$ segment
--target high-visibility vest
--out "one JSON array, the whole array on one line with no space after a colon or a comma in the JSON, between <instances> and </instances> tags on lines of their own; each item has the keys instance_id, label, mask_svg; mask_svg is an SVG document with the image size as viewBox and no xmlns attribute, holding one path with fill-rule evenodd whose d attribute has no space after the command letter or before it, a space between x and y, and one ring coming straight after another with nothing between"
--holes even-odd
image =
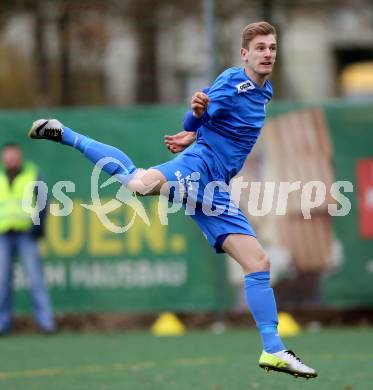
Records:
<instances>
[{"instance_id":1,"label":"high-visibility vest","mask_svg":"<svg viewBox=\"0 0 373 390\"><path fill-rule=\"evenodd\" d=\"M22 203L24 196L28 203L28 204L32 204L34 197L34 192L32 189L25 192L27 184L38 179L38 171L35 165L27 162L20 173L19 173L10 184L8 178L4 171L0 171L0 234L10 230L19 231L27 231L31 229L33 221L30 214L22 209Z\"/></svg>"}]
</instances>

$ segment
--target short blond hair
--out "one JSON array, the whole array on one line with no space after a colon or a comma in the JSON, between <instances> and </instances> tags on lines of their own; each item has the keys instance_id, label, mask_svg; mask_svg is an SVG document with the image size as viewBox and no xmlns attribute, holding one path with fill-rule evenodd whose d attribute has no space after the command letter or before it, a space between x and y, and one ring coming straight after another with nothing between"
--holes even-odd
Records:
<instances>
[{"instance_id":1,"label":"short blond hair","mask_svg":"<svg viewBox=\"0 0 373 390\"><path fill-rule=\"evenodd\" d=\"M253 40L256 36L261 35L266 35L273 34L276 38L276 31L274 27L270 24L269 23L264 21L259 21L261 22L257 22L249 24L243 29L242 34L242 46L240 47L248 49L251 40Z\"/></svg>"}]
</instances>

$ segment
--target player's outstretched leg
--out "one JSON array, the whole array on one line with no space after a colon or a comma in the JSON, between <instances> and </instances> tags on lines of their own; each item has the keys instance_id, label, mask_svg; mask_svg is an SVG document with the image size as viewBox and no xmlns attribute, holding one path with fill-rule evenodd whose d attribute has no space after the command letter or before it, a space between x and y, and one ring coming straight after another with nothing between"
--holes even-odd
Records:
<instances>
[{"instance_id":1,"label":"player's outstretched leg","mask_svg":"<svg viewBox=\"0 0 373 390\"><path fill-rule=\"evenodd\" d=\"M29 132L29 137L33 139L45 139L55 141L73 147L83 153L89 160L95 164L103 158L111 157L115 160L118 160L121 164L116 163L115 161L106 164L101 168L110 175L118 177L123 184L127 185L129 181L134 175L137 169L132 161L126 154L115 147L98 142L76 132L69 128L64 126L62 123L55 119L40 119L34 122Z\"/></svg>"},{"instance_id":2,"label":"player's outstretched leg","mask_svg":"<svg viewBox=\"0 0 373 390\"><path fill-rule=\"evenodd\" d=\"M317 376L316 371L302 363L300 360L293 352L286 349L277 331L278 321L276 302L273 290L270 285L269 259L255 237L242 234L229 234L223 244L223 249L240 264L245 274L245 288L248 306L253 317L260 334L263 346L263 351L259 360L259 366L269 371L271 370L282 372L298 377L313 378Z\"/></svg>"}]
</instances>

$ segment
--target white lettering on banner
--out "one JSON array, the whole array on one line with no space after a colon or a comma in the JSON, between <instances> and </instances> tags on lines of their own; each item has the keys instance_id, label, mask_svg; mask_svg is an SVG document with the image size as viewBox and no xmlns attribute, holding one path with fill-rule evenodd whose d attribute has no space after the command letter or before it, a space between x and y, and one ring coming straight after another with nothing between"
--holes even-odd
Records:
<instances>
[{"instance_id":1,"label":"white lettering on banner","mask_svg":"<svg viewBox=\"0 0 373 390\"><path fill-rule=\"evenodd\" d=\"M187 276L187 266L185 261L173 260L175 261L151 261L144 259L133 261L110 262L104 261L91 263L72 263L70 269L70 282L72 287L76 287L95 288L99 287L112 288L144 288L166 286L177 287L182 285L186 282Z\"/></svg>"},{"instance_id":2,"label":"white lettering on banner","mask_svg":"<svg viewBox=\"0 0 373 390\"><path fill-rule=\"evenodd\" d=\"M53 287L62 288L66 287L67 281L67 273L66 269L65 264L48 264L44 266L43 272L45 280L49 287ZM24 290L28 288L28 283L22 267L19 263L15 266L14 277L14 284L15 290Z\"/></svg>"},{"instance_id":3,"label":"white lettering on banner","mask_svg":"<svg viewBox=\"0 0 373 390\"><path fill-rule=\"evenodd\" d=\"M187 279L187 264L185 259L161 260L152 261L145 259L134 260L114 261L86 262L70 262L66 264L53 265L49 264L45 265L44 270L45 281L50 288L65 288L68 284L73 288L84 288L88 289L103 288L133 288L166 287L178 287L186 283ZM28 285L22 267L17 264L15 268L14 281L15 289L18 291L27 289Z\"/></svg>"}]
</instances>

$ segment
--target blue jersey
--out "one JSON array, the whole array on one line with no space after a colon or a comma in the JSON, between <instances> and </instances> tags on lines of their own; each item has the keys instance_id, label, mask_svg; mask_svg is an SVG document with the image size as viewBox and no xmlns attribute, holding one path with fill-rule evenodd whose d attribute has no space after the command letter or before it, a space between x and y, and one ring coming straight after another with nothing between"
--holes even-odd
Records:
<instances>
[{"instance_id":1,"label":"blue jersey","mask_svg":"<svg viewBox=\"0 0 373 390\"><path fill-rule=\"evenodd\" d=\"M224 251L223 244L227 236L231 234L245 234L255 237L255 232L245 216L231 198L228 185L229 181L240 169L255 143L264 124L265 116L265 107L272 97L272 87L267 80L262 88L248 77L243 68L233 67L222 73L211 86L204 91L209 96L210 101L206 111L202 118L195 118L191 112L187 113L184 122L184 129L188 131L197 131L197 141L172 160L154 167L163 174L170 186L171 190L169 200L174 201L182 201L188 213L197 223L211 245L219 253Z\"/></svg>"},{"instance_id":2,"label":"blue jersey","mask_svg":"<svg viewBox=\"0 0 373 390\"><path fill-rule=\"evenodd\" d=\"M223 176L228 181L241 169L247 156L256 142L264 123L266 114L266 104L272 99L272 87L268 79L262 88L246 75L244 68L240 67L232 67L223 72L215 81L210 88L204 90L210 99L203 125L197 131L197 143L203 143L210 147L217 157L215 162Z\"/></svg>"}]
</instances>

